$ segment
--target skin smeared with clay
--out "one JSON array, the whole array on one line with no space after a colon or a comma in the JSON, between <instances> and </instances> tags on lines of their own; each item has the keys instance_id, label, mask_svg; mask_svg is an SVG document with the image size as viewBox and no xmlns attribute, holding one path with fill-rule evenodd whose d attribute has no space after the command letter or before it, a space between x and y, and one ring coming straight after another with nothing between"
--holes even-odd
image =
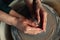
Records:
<instances>
[{"instance_id":1,"label":"skin smeared with clay","mask_svg":"<svg viewBox=\"0 0 60 40\"><path fill-rule=\"evenodd\" d=\"M5 22L6 24L12 25L17 28L18 30L23 32L27 34L33 34L33 35L38 34L46 31L46 22L47 22L47 12L44 10L44 8L40 5L41 1L40 0L36 0L36 4L35 4L36 5L36 10L35 11L33 11L33 8L35 8L33 7L33 0L25 0L26 4L27 5L32 15L33 14L32 12L32 10L33 12L36 12L34 14L37 14L33 16L34 17L36 16L37 22L35 22L24 17L25 16L19 15L20 14L14 11L12 8L8 15L8 14L0 10L0 19L1 19L1 21ZM39 28L40 26L38 28L38 25L36 25L41 23L42 25L41 27L43 27L43 30L41 28ZM40 12L42 9L43 13ZM42 16L42 15L44 15ZM43 21L42 20L43 20ZM41 22L42 21L42 22Z\"/></svg>"},{"instance_id":2,"label":"skin smeared with clay","mask_svg":"<svg viewBox=\"0 0 60 40\"><path fill-rule=\"evenodd\" d=\"M32 11L33 9L33 14L32 12L33 17L35 17L37 20L37 22L35 22L38 26L35 28L39 28L43 30L44 31L46 31L46 27L47 17L47 13L44 9L41 4L41 1L39 0L33 0L33 4L32 1L32 0L30 2L26 1L26 5L28 2L28 4L32 4L30 5L32 6L28 5L29 8L30 6L30 10L32 13L31 9Z\"/></svg>"}]
</instances>

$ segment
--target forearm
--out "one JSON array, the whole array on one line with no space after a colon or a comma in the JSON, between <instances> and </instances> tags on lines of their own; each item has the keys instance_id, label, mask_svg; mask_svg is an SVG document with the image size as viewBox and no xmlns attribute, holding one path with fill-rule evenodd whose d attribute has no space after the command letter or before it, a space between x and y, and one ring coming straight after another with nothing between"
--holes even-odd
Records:
<instances>
[{"instance_id":1,"label":"forearm","mask_svg":"<svg viewBox=\"0 0 60 40\"><path fill-rule=\"evenodd\" d=\"M10 15L17 18L21 18L21 19L25 17L21 15L20 14L13 10L12 9L9 13L9 15Z\"/></svg>"},{"instance_id":2,"label":"forearm","mask_svg":"<svg viewBox=\"0 0 60 40\"><path fill-rule=\"evenodd\" d=\"M11 10L11 8L5 3L7 2L2 2L4 1L0 0L0 21L2 21L6 23L7 24L16 26L17 24L18 19L22 19L21 20L25 18L23 16L18 14L18 13L13 10Z\"/></svg>"},{"instance_id":3,"label":"forearm","mask_svg":"<svg viewBox=\"0 0 60 40\"><path fill-rule=\"evenodd\" d=\"M7 14L4 12L0 10L0 20L6 23L7 24L15 26L17 25L18 18L19 18L23 19L24 17L16 13L15 11L11 10L9 14Z\"/></svg>"},{"instance_id":4,"label":"forearm","mask_svg":"<svg viewBox=\"0 0 60 40\"><path fill-rule=\"evenodd\" d=\"M7 24L11 25L15 25L17 21L16 22L16 18L11 16L0 10L0 20L6 23Z\"/></svg>"}]
</instances>

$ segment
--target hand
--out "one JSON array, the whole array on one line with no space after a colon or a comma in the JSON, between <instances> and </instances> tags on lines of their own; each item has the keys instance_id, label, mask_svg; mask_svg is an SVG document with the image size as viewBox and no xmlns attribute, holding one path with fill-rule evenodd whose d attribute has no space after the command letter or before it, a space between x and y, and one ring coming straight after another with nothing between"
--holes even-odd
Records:
<instances>
[{"instance_id":1,"label":"hand","mask_svg":"<svg viewBox=\"0 0 60 40\"><path fill-rule=\"evenodd\" d=\"M36 28L34 27L37 26L35 23L30 20L26 19L26 18L21 20L21 18L16 21L18 21L16 27L18 29L22 32L26 33L27 34L34 35L40 33L41 31L40 30L42 29Z\"/></svg>"},{"instance_id":2,"label":"hand","mask_svg":"<svg viewBox=\"0 0 60 40\"><path fill-rule=\"evenodd\" d=\"M42 19L43 21L42 20L43 25L42 23L43 30L45 33L46 29L47 17L47 13L41 4L41 1L39 0L37 0L35 1L36 5L35 3L36 9L35 11L34 11L36 15L36 16L38 23L37 21L38 25L41 21ZM26 0L26 3L29 8L31 13L32 13L33 9L32 6L33 8L33 0Z\"/></svg>"},{"instance_id":3,"label":"hand","mask_svg":"<svg viewBox=\"0 0 60 40\"><path fill-rule=\"evenodd\" d=\"M11 10L10 15L9 15L2 11L0 11L0 17L1 21L5 22L7 24L12 25L21 31L27 34L38 34L40 29L36 28L33 27L37 26L35 23L30 20L29 20L25 18L21 15L20 15L13 10ZM30 31L28 30L31 29Z\"/></svg>"},{"instance_id":4,"label":"hand","mask_svg":"<svg viewBox=\"0 0 60 40\"><path fill-rule=\"evenodd\" d=\"M36 10L35 11L36 17L38 21L38 25L41 21L42 23L42 31L46 32L46 28L47 20L47 13L43 7L40 0L36 0L36 4L35 7L36 5Z\"/></svg>"},{"instance_id":5,"label":"hand","mask_svg":"<svg viewBox=\"0 0 60 40\"><path fill-rule=\"evenodd\" d=\"M47 19L47 14L45 10L43 9L45 8L39 7L37 5L36 13L39 14L40 13L40 9L44 12L42 13L43 15L43 30L39 28L38 29L36 25L35 24L37 23L32 22L32 21L25 18L24 17L21 21L21 18L19 18L17 19L17 23L15 27L21 31L28 34L34 34L43 33L41 32L46 31L46 27ZM13 15L16 16L15 14L18 14L16 13ZM40 19L40 14L39 17ZM38 23L40 20L39 18L39 20ZM20 14L19 16L21 16ZM37 2L37 4L38 4L38 3ZM31 9L32 9L32 8L31 7ZM37 14L37 16L38 16L38 15ZM18 17L18 16L17 15L17 17ZM38 20L38 17L37 18Z\"/></svg>"},{"instance_id":6,"label":"hand","mask_svg":"<svg viewBox=\"0 0 60 40\"><path fill-rule=\"evenodd\" d=\"M36 0L36 8L35 13L38 21L38 25L41 21L42 23L42 28L44 32L46 32L46 28L47 20L47 13L43 7L40 0Z\"/></svg>"},{"instance_id":7,"label":"hand","mask_svg":"<svg viewBox=\"0 0 60 40\"><path fill-rule=\"evenodd\" d=\"M34 27L38 26L36 23L31 20L28 19L21 15L17 13L13 10L11 10L10 15L12 16L11 19L13 16L13 21L9 18L10 20L9 24L11 21L12 21L12 25L14 25L18 30L23 32L27 34L31 34L34 35L40 33L41 31L40 30L42 29L36 28Z\"/></svg>"}]
</instances>

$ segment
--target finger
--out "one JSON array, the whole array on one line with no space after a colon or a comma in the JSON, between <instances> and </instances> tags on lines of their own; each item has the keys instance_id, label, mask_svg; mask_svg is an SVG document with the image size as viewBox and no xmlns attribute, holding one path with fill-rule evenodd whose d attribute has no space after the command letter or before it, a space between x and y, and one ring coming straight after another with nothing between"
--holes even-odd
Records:
<instances>
[{"instance_id":1,"label":"finger","mask_svg":"<svg viewBox=\"0 0 60 40\"><path fill-rule=\"evenodd\" d=\"M38 27L38 24L32 23L27 24L32 27Z\"/></svg>"},{"instance_id":2,"label":"finger","mask_svg":"<svg viewBox=\"0 0 60 40\"><path fill-rule=\"evenodd\" d=\"M43 14L44 15L43 18L44 18L43 21L43 31L46 32L46 28L47 22L47 13L43 7L42 6Z\"/></svg>"},{"instance_id":3,"label":"finger","mask_svg":"<svg viewBox=\"0 0 60 40\"><path fill-rule=\"evenodd\" d=\"M32 27L37 27L39 25L37 23L27 19L28 20L24 21L24 24L26 24Z\"/></svg>"},{"instance_id":4,"label":"finger","mask_svg":"<svg viewBox=\"0 0 60 40\"><path fill-rule=\"evenodd\" d=\"M44 21L43 25L43 29L46 33L46 29L47 21L47 12L44 12Z\"/></svg>"},{"instance_id":5,"label":"finger","mask_svg":"<svg viewBox=\"0 0 60 40\"><path fill-rule=\"evenodd\" d=\"M40 23L40 9L41 1L40 0L36 0L35 6L36 6L35 12L38 23Z\"/></svg>"},{"instance_id":6,"label":"finger","mask_svg":"<svg viewBox=\"0 0 60 40\"><path fill-rule=\"evenodd\" d=\"M40 10L38 10L40 9L36 10L36 17L39 25L40 21Z\"/></svg>"},{"instance_id":7,"label":"finger","mask_svg":"<svg viewBox=\"0 0 60 40\"><path fill-rule=\"evenodd\" d=\"M42 30L38 28L27 27L25 33L28 34L37 34L42 32Z\"/></svg>"},{"instance_id":8,"label":"finger","mask_svg":"<svg viewBox=\"0 0 60 40\"><path fill-rule=\"evenodd\" d=\"M26 23L28 24L28 25L32 27L37 27L39 25L35 22L30 21Z\"/></svg>"}]
</instances>

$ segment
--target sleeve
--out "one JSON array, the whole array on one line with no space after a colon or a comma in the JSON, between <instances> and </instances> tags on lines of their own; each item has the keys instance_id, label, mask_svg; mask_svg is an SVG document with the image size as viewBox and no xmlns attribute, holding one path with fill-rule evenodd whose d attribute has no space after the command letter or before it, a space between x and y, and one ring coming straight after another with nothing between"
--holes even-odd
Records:
<instances>
[{"instance_id":1,"label":"sleeve","mask_svg":"<svg viewBox=\"0 0 60 40\"><path fill-rule=\"evenodd\" d=\"M4 1L5 0L0 0L0 10L5 11L3 12L9 13L11 9L8 5L9 4Z\"/></svg>"}]
</instances>

